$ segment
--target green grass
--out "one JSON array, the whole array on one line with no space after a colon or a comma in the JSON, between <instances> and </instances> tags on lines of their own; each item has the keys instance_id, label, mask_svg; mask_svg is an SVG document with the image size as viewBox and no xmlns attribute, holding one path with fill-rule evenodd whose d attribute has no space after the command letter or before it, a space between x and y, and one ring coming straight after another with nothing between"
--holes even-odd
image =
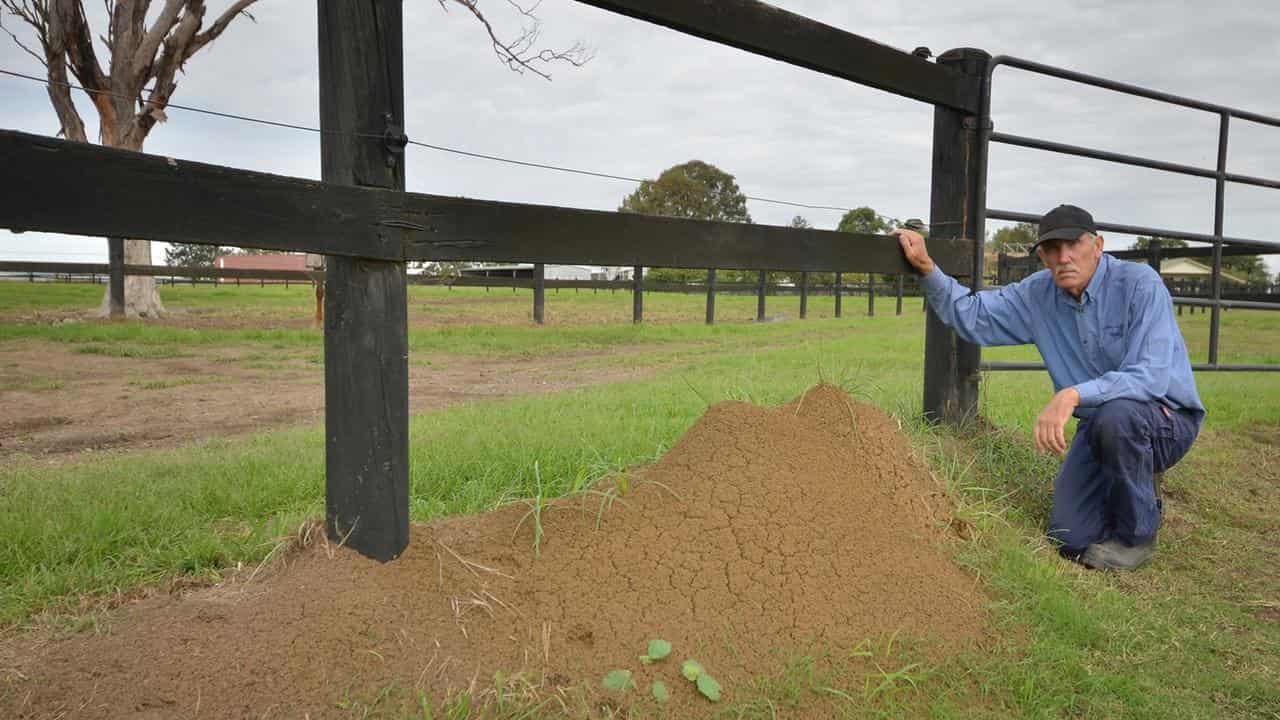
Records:
<instances>
[{"instance_id":1,"label":"green grass","mask_svg":"<svg viewBox=\"0 0 1280 720\"><path fill-rule=\"evenodd\" d=\"M763 403L784 402L820 379L837 380L901 417L977 530L960 557L993 595L992 626L1002 631L976 651L934 666L905 648L884 652L873 666L800 654L734 697L723 717L764 718L794 702L829 707L834 717L1221 718L1280 717L1280 623L1259 611L1280 602L1280 401L1280 375L1203 373L1197 378L1211 417L1194 453L1167 476L1168 511L1194 529L1165 535L1165 547L1154 566L1130 577L1087 573L1061 562L1039 540L1056 461L1033 453L1028 431L1051 389L1041 373L999 373L983 381L983 411L1000 429L963 438L918 424L923 325L918 311L904 316L707 327L697 323L628 327L444 327L420 331L414 350L559 353L617 346L637 349L626 362L665 364L656 378L513 401L476 403L416 416L411 423L411 513L414 520L483 511L513 499L551 497L581 489L592 477L660 456L702 412L706 401L734 398ZM27 622L42 612L74 610L80 596L106 596L182 576L213 578L226 567L259 561L304 520L323 513L323 436L315 427L167 450L103 456L53 467L18 459L0 470L0 624ZM1224 361L1264 361L1280 343L1280 329L1270 315L1232 311L1225 316ZM177 328L87 324L49 327L79 346L118 341L132 347L168 346ZM412 717L480 717L479 698L456 696L446 716L437 705ZM379 687L351 697L350 712L386 707L396 693ZM1033 349L993 349L987 358L1034 359ZM1199 315L1182 318L1189 342L1206 327ZM287 334L270 340L243 339L248 345L290 346Z\"/></svg>"},{"instance_id":2,"label":"green grass","mask_svg":"<svg viewBox=\"0 0 1280 720\"><path fill-rule=\"evenodd\" d=\"M717 326L702 326L705 298L701 294L647 293L645 325L630 325L631 301L629 292L548 292L546 327L530 323L531 295L527 290L409 287L410 349L415 353L521 357L602 351L637 345L680 345L711 342L739 347L762 343L790 343L817 335L834 336L848 330L852 321L865 321L866 297L845 298L845 319L834 320L832 297L811 297L808 321L755 324L755 296L723 294L717 297ZM162 288L162 299L174 315L166 324L87 322L40 324L12 318L0 321L0 351L8 339L35 338L76 345L79 351L140 357L177 357L209 346L250 345L278 348L321 348L323 333L306 326L315 305L310 286L180 286ZM1280 363L1280 345L1271 341L1280 335L1280 312L1228 311L1223 314L1219 360L1230 363ZM76 284L40 284L0 283L0 306L16 313L82 311L97 307L103 288ZM1194 361L1207 361L1209 314L1190 313L1178 317ZM769 297L768 313L796 320L799 299L792 297ZM922 317L919 298L906 298L902 320L919 327ZM876 324L892 317L894 298L889 295L878 295ZM991 349L986 356L992 359L1027 358L1025 349ZM121 344L125 350L83 349L103 344ZM200 326L207 319L234 325L226 328Z\"/></svg>"}]
</instances>

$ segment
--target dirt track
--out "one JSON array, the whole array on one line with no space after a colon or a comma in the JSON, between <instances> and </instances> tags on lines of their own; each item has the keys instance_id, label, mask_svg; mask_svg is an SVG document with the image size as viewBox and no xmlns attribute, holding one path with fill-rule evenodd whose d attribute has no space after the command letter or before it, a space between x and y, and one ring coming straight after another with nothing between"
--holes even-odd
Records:
<instances>
[{"instance_id":1,"label":"dirt track","mask_svg":"<svg viewBox=\"0 0 1280 720\"><path fill-rule=\"evenodd\" d=\"M115 357L77 353L67 344L32 340L7 342L0 366L0 458L18 453L54 460L89 451L168 447L199 439L243 435L274 427L319 422L323 420L323 368L312 360L313 353L263 352L244 347L209 351L198 357L160 358ZM420 412L471 400L548 393L614 380L637 379L652 375L657 369L583 362L598 355L546 356L535 359L493 359L453 356L434 359L430 365L410 365L410 411Z\"/></svg>"}]
</instances>

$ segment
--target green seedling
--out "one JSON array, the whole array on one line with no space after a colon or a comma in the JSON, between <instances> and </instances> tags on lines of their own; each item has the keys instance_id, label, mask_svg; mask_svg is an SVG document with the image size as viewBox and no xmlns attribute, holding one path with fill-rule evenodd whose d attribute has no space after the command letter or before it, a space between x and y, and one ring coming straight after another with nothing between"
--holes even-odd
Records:
<instances>
[{"instance_id":1,"label":"green seedling","mask_svg":"<svg viewBox=\"0 0 1280 720\"><path fill-rule=\"evenodd\" d=\"M602 686L607 690L618 692L623 692L636 687L631 671L627 670L613 670L606 675L602 682Z\"/></svg>"},{"instance_id":2,"label":"green seedling","mask_svg":"<svg viewBox=\"0 0 1280 720\"><path fill-rule=\"evenodd\" d=\"M670 693L665 683L658 681L654 681L652 684L651 691L655 700L660 703L666 703L670 698Z\"/></svg>"},{"instance_id":3,"label":"green seedling","mask_svg":"<svg viewBox=\"0 0 1280 720\"><path fill-rule=\"evenodd\" d=\"M670 653L672 648L670 643L661 639L653 639L649 641L647 654L639 657L642 663L647 665L659 660L666 658Z\"/></svg>"},{"instance_id":4,"label":"green seedling","mask_svg":"<svg viewBox=\"0 0 1280 720\"><path fill-rule=\"evenodd\" d=\"M712 677L708 674L698 661L689 659L682 664L681 672L685 678L694 683L698 691L710 701L717 702L721 699L722 686Z\"/></svg>"},{"instance_id":5,"label":"green seedling","mask_svg":"<svg viewBox=\"0 0 1280 720\"><path fill-rule=\"evenodd\" d=\"M705 673L699 675L696 681L696 686L699 692L711 701L716 703L720 700L722 688L716 680L704 672Z\"/></svg>"}]
</instances>

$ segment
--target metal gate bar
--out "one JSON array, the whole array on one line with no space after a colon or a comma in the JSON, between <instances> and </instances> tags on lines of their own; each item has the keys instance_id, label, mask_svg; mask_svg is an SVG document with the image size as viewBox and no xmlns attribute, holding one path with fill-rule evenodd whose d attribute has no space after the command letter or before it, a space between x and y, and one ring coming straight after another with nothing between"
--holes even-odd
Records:
<instances>
[{"instance_id":1,"label":"metal gate bar","mask_svg":"<svg viewBox=\"0 0 1280 720\"><path fill-rule=\"evenodd\" d=\"M1214 230L1212 235L1113 223L1097 223L1099 229L1124 233L1176 238L1212 243L1211 299L1174 297L1175 304L1212 307L1208 363L1193 364L1193 369L1203 371L1280 371L1280 365L1221 364L1217 361L1222 308L1279 310L1280 304L1223 300L1221 290L1222 255L1225 244L1259 250L1263 253L1280 253L1280 243L1255 239L1224 237L1225 185L1230 182L1280 190L1280 180L1230 173L1226 169L1230 121L1232 117L1280 128L1280 119L1234 108L1195 100L1010 56L996 56L990 63L982 90L981 118L990 119L992 77L997 67L1006 66L1117 92L1212 113L1219 115L1219 125L1216 168L1209 169L1012 134L990 132L990 141L1000 143L1215 180ZM986 218L1038 223L1039 215L984 208ZM1042 363L985 362L980 365L982 370L1021 370L1044 369Z\"/></svg>"}]
</instances>

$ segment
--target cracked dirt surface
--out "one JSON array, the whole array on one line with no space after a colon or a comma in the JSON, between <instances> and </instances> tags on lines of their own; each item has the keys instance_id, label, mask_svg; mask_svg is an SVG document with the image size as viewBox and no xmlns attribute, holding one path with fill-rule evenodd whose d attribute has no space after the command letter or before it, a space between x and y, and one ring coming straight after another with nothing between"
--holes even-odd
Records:
<instances>
[{"instance_id":1,"label":"cracked dirt surface","mask_svg":"<svg viewBox=\"0 0 1280 720\"><path fill-rule=\"evenodd\" d=\"M582 686L591 708L648 703L648 682L661 678L671 689L670 717L701 718L742 697L752 678L780 674L788 653L811 647L843 651L893 635L936 658L981 638L986 626L976 581L953 562L951 506L937 483L919 464L895 422L876 408L853 401L839 389L823 384L777 409L732 402L716 404L655 464L602 480L593 494L561 499L541 509L542 540L535 555L531 505L516 503L485 515L444 519L413 527L410 547L399 561L383 565L313 540L252 582L231 581L220 587L143 601L114 614L104 635L28 632L0 642L0 716L21 717L349 717L352 702L412 703L418 689L437 699L450 688L493 688L495 672L521 674L545 696L573 697ZM683 658L697 658L726 688L721 706L702 700L678 673ZM600 677L614 668L632 669L641 687L621 699L600 690ZM675 646L671 659L645 667L636 660L652 637L666 638ZM816 700L786 717L828 718L832 708Z\"/></svg>"}]
</instances>

